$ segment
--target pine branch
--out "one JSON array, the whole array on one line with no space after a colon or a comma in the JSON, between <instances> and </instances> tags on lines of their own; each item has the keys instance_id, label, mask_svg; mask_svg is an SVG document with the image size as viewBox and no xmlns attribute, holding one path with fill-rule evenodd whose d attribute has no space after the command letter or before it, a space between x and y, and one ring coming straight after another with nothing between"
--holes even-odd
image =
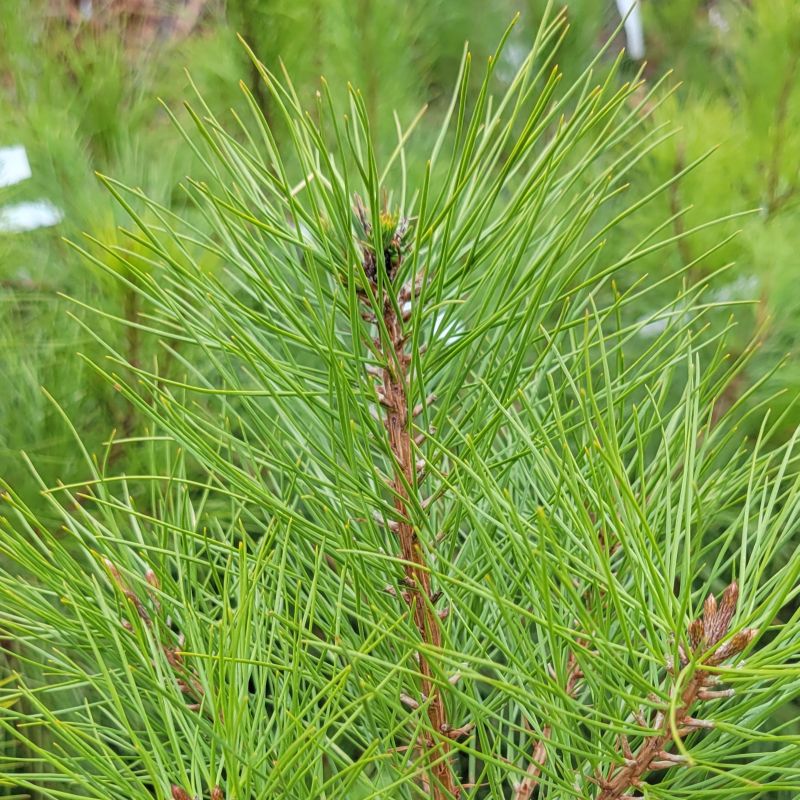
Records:
<instances>
[{"instance_id":1,"label":"pine branch","mask_svg":"<svg viewBox=\"0 0 800 800\"><path fill-rule=\"evenodd\" d=\"M384 362L377 388L379 400L384 412L384 423L395 464L391 486L397 518L389 528L397 537L404 566L406 590L401 594L411 609L416 627L423 642L438 651L442 645L441 619L434 607L436 597L432 588L429 565L409 513L410 491L419 484L424 464L418 464L414 455L413 419L424 410L416 405L409 414L410 399L408 395L410 355L405 350L407 338L402 317L389 293L393 291L392 282L403 258L408 223L384 212L381 216L382 224L381 236L384 252L376 254L373 245L362 244L363 268L375 291L383 284L376 273L383 268L389 289L384 290L382 317L388 337L375 340ZM420 650L417 657L421 678L421 692L427 703L427 713L432 730L425 743L434 777L433 796L436 800L461 796L450 762L451 741L459 735L451 728L443 696L436 686L428 657ZM366 240L371 239L373 231L360 199L356 198L356 212ZM443 735L438 742L433 739L437 732Z\"/></svg>"},{"instance_id":2,"label":"pine branch","mask_svg":"<svg viewBox=\"0 0 800 800\"><path fill-rule=\"evenodd\" d=\"M719 605L712 594L705 601L703 616L691 622L687 630L691 654L679 645L681 666L686 673L686 684L681 693L678 707L673 716L662 710L657 710L652 726L640 715L639 720L643 727L651 727L656 732L647 736L637 751L632 751L625 736L621 737L623 753L623 766L612 765L605 776L595 779L601 789L596 800L615 800L634 797L627 792L632 788L639 787L648 773L680 766L686 763L685 756L671 752L669 748L674 736L683 739L695 730L714 727L713 721L697 719L690 714L699 702L730 696L730 692L714 690L710 688L718 678L703 668L718 665L742 652L757 634L755 629L744 628L725 642L721 642L729 633L739 596L738 584L734 582L724 590Z\"/></svg>"}]
</instances>

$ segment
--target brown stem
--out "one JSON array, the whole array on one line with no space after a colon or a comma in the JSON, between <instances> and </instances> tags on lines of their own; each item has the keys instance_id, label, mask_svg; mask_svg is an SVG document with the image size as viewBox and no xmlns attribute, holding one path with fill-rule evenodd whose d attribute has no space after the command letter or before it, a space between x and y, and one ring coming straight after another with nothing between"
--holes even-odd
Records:
<instances>
[{"instance_id":1,"label":"brown stem","mask_svg":"<svg viewBox=\"0 0 800 800\"><path fill-rule=\"evenodd\" d=\"M413 433L408 409L407 382L407 369L410 358L405 354L402 324L393 305L386 300L383 317L393 350L386 354L386 364L382 376L382 405L391 448L395 458L395 472L391 487L395 495L394 504L398 519L397 532L408 591L403 593L412 611L414 622L424 643L436 649L442 648L441 621L433 606L430 572L416 530L410 521L409 510L409 487L415 486L416 466L412 445ZM428 736L426 741L433 774L433 799L440 800L460 797L460 790L450 764L451 740L446 734L450 729L444 699L435 683L429 660L420 650L417 655L421 681L421 693L427 700L427 713L433 733Z\"/></svg>"},{"instance_id":2,"label":"brown stem","mask_svg":"<svg viewBox=\"0 0 800 800\"><path fill-rule=\"evenodd\" d=\"M267 57L260 52L267 49L257 33L260 29L257 13L257 4L252 4L248 2L239 2L239 18L238 23L241 27L242 37L253 50L263 58ZM272 129L272 109L269 94L267 90L257 62L252 57L249 61L250 81L250 89L256 104L268 126Z\"/></svg>"},{"instance_id":3,"label":"brown stem","mask_svg":"<svg viewBox=\"0 0 800 800\"><path fill-rule=\"evenodd\" d=\"M630 789L641 785L643 778L650 772L680 765L684 759L669 752L675 737L682 739L694 730L713 727L713 722L695 719L690 713L698 701L719 699L730 695L730 691L710 691L709 686L716 682L716 675L704 668L718 665L742 652L757 634L757 630L746 628L727 639L739 597L739 586L734 582L725 589L719 602L712 594L706 599L702 616L689 624L687 634L692 654L697 658L694 662L683 646L679 647L681 665L687 672L687 680L673 717L660 710L656 713L652 726L655 732L645 736L638 750L634 754L626 738L622 736L623 762L610 767L605 776L595 779L601 790L595 800L617 800L628 797ZM645 719L637 717L642 725L646 725ZM668 667L673 672L673 664Z\"/></svg>"},{"instance_id":4,"label":"brown stem","mask_svg":"<svg viewBox=\"0 0 800 800\"><path fill-rule=\"evenodd\" d=\"M162 608L155 591L160 590L160 583L153 570L148 570L145 576L148 587L147 595L152 605L152 611L148 611L145 602L130 586L114 563L105 557L103 562L112 582L135 610L137 615L146 628L152 632L168 665L172 669L177 687L191 700L187 707L198 712L201 709L205 691L198 677L185 662L182 650L182 635L178 636L177 642L164 643L163 632L168 627L160 617ZM129 619L123 618L122 625L127 631L132 631L133 627Z\"/></svg>"},{"instance_id":5,"label":"brown stem","mask_svg":"<svg viewBox=\"0 0 800 800\"><path fill-rule=\"evenodd\" d=\"M647 738L637 752L619 769L612 768L607 778L601 782L601 791L595 800L616 800L625 796L630 788L639 786L645 774L656 769L664 768L664 758L672 741L670 718L660 711L656 714L655 727L661 732ZM687 725L687 720L691 719L690 711L710 676L708 672L696 671L681 696L681 704L676 713L677 732L686 735L690 729ZM679 765L677 760L674 765Z\"/></svg>"}]
</instances>

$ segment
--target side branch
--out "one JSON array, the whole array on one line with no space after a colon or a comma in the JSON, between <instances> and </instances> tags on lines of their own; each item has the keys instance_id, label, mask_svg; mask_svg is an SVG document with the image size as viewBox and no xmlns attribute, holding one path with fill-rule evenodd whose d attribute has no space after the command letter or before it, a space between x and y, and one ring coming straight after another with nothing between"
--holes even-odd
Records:
<instances>
[{"instance_id":1,"label":"side branch","mask_svg":"<svg viewBox=\"0 0 800 800\"><path fill-rule=\"evenodd\" d=\"M669 750L675 735L681 740L696 730L714 727L713 721L694 718L691 714L698 703L730 696L731 690L714 690L710 687L717 682L717 676L704 668L716 666L736 656L744 650L756 635L757 630L746 628L724 641L729 633L739 597L738 585L734 582L725 589L719 602L711 594L705 602L703 616L691 622L688 627L687 636L691 652L687 653L683 646L679 647L681 669L686 673L686 680L678 700L674 728L666 710L658 710L650 725L641 713L636 716L640 726L654 729L653 733L645 736L637 750L633 751L626 737L622 738L623 759L621 764L613 764L604 776L600 774L595 780L601 789L595 800L631 800L638 796L630 794L631 790L640 787L649 773L684 765L684 757ZM674 665L668 664L669 672L675 672Z\"/></svg>"}]
</instances>

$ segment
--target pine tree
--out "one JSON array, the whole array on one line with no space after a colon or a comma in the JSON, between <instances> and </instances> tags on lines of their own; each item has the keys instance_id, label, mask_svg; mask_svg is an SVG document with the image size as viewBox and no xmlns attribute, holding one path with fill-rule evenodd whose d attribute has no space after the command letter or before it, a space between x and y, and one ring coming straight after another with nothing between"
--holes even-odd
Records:
<instances>
[{"instance_id":1,"label":"pine tree","mask_svg":"<svg viewBox=\"0 0 800 800\"><path fill-rule=\"evenodd\" d=\"M640 79L617 87L618 59L604 72L594 62L567 88L550 64L565 28L563 15L545 22L506 91L493 94L502 43L472 96L472 56L466 54L450 109L425 159L402 128L394 152L378 161L366 99L354 89L342 117L323 82L316 107L307 113L291 83L254 60L275 119L290 133L291 147L279 147L252 88L243 89L252 116L229 131L200 99L187 140L210 176L186 187L203 223L188 221L136 189L106 177L106 185L134 222L130 247L96 240L82 253L138 294L143 311L135 324L184 369L164 375L157 360L134 364L100 336L109 359L92 365L152 422L148 474L114 475L106 457L84 453L91 477L77 485L41 487L64 525L53 531L8 487L0 550L0 629L15 670L3 687L0 727L28 753L2 770L7 784L51 798L515 798L734 798L800 790L796 739L779 712L800 690L795 602L800 561L793 538L800 506L794 442L773 442L782 420L740 401L719 414L720 398L743 364L726 359L725 330L708 323L707 279L694 282L643 321L638 304L660 288L658 279L619 289L614 276L641 258L673 248L677 236L666 218L637 240L619 243L624 225L675 181L627 197L629 172L663 137L648 121L660 86L643 95ZM736 433L745 413L761 418L759 440L749 448ZM198 253L212 255L224 270L208 270ZM655 321L659 331L642 345L642 332Z\"/></svg>"}]
</instances>

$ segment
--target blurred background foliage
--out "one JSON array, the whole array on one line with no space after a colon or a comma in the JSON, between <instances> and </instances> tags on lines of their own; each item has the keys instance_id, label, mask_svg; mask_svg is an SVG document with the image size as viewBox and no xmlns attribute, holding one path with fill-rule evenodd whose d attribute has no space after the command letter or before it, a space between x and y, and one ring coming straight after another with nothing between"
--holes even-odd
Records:
<instances>
[{"instance_id":1,"label":"blurred background foliage","mask_svg":"<svg viewBox=\"0 0 800 800\"><path fill-rule=\"evenodd\" d=\"M497 73L499 82L510 79L528 47L547 4L544 0L85 0L0 1L0 147L24 145L33 177L0 190L0 206L45 198L64 213L60 223L24 232L0 232L0 474L46 517L47 511L22 452L34 462L45 484L80 482L87 470L67 419L94 453L128 475L147 471L153 445L108 446L109 439L133 439L147 432L136 411L77 354L102 361L103 342L136 364L158 359L161 373L181 368L177 344L165 351L114 318L147 323L133 291L80 256L65 240L77 241L115 269L103 246L118 244L137 250L117 229L127 221L96 172L136 187L191 222L197 213L180 186L187 176L202 180L205 166L177 133L164 104L184 123L190 118L183 104L197 90L216 112L245 110L240 79L252 92L279 139L288 135L236 34L275 72L284 64L301 98L312 108L321 75L343 102L348 81L362 89L379 151L388 156L396 145L398 123L405 130L425 108L409 147L409 158L429 145L448 106L466 39L478 63L490 55L514 13L521 13ZM676 237L714 218L737 216L701 230L631 267L617 278L621 291L683 270L662 295L674 297L678 284L712 280L708 298L721 304L720 323L735 315L730 357L737 358L755 338L760 347L730 391L729 403L755 403L778 390L787 434L800 420L792 405L800 389L800 366L793 356L800 332L800 4L794 0L647 0L641 4L646 53L643 60L625 58L621 79L643 75L648 88L669 72L649 124L673 133L631 170L631 192L639 196L672 177L672 187L626 221L607 247L622 256L662 220L670 219ZM571 0L566 7L572 28L557 56L567 82L611 39L603 59L613 59L626 42L614 0Z\"/></svg>"}]
</instances>

